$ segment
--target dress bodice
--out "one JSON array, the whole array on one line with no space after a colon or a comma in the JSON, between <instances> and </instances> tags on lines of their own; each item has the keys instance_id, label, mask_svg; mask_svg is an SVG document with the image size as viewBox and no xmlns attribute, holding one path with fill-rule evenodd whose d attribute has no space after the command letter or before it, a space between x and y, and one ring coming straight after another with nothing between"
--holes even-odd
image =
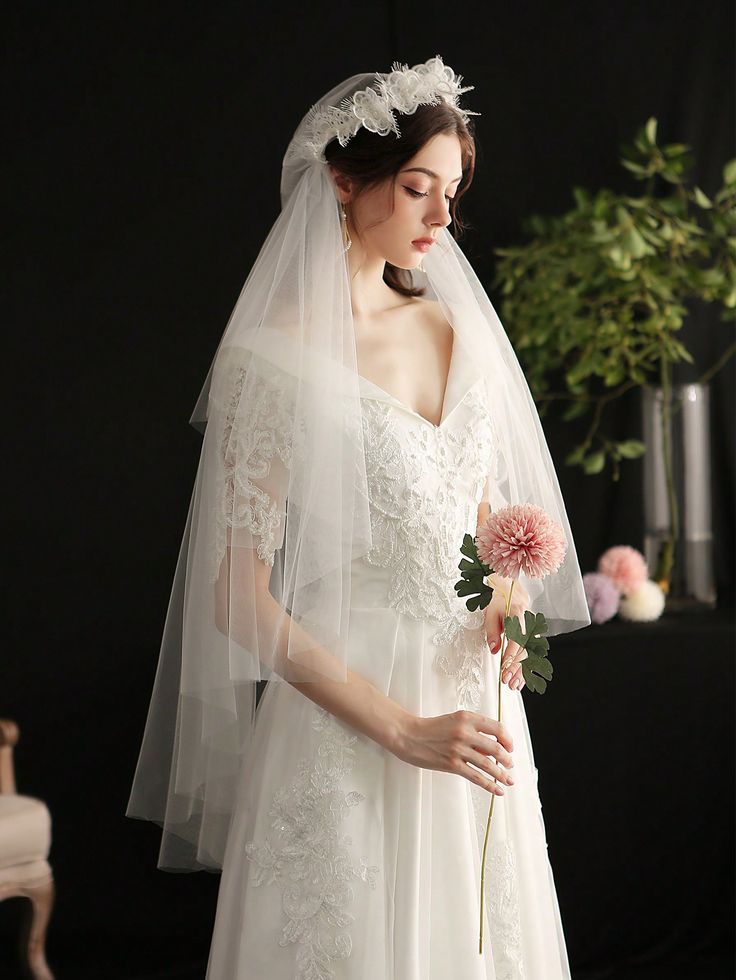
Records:
<instances>
[{"instance_id":1,"label":"dress bodice","mask_svg":"<svg viewBox=\"0 0 736 980\"><path fill-rule=\"evenodd\" d=\"M460 577L461 547L465 533L475 534L478 505L487 475L494 470L495 447L491 419L481 380L470 386L436 426L369 381L361 379L361 399L372 539L371 549L353 563L351 604L363 606L389 606L410 617L434 622L433 642L444 649L438 654L438 666L458 678L460 695L467 694L472 702L477 694L477 670L485 639L482 611L470 611L453 588Z\"/></svg>"},{"instance_id":2,"label":"dress bodice","mask_svg":"<svg viewBox=\"0 0 736 980\"><path fill-rule=\"evenodd\" d=\"M362 428L371 539L369 549L352 561L349 604L354 608L383 608L431 625L432 640L438 647L437 666L458 678L460 698L475 699L485 641L483 610L470 611L456 592L464 535L476 533L478 507L487 481L493 483L498 473L499 451L485 379L466 350L454 343L440 422L435 425L369 379L359 375L360 413L358 429ZM221 478L217 508L212 508L213 534L212 577L215 581L224 552L227 527L237 531L241 544L257 545L259 558L271 565L284 537L284 513L292 455L301 460L307 456L300 428L293 432L293 391L285 374L259 363L249 395L247 420L239 420L236 413L246 369L244 358L234 364L230 387L233 406L223 417L218 437Z\"/></svg>"},{"instance_id":3,"label":"dress bodice","mask_svg":"<svg viewBox=\"0 0 736 980\"><path fill-rule=\"evenodd\" d=\"M392 605L417 617L444 618L448 612L447 597L455 598L452 586L459 577L460 549L465 533L475 534L478 507L487 478L497 472L498 441L495 435L484 376L479 372L472 356L455 335L439 424L434 424L375 383L360 375L359 380L373 545L365 560L372 564L396 569L392 590Z\"/></svg>"},{"instance_id":4,"label":"dress bodice","mask_svg":"<svg viewBox=\"0 0 736 980\"><path fill-rule=\"evenodd\" d=\"M364 558L372 565L394 569L390 602L401 611L420 617L441 617L447 610L446 594L459 577L460 548L465 533L475 534L478 504L494 452L490 421L480 382L472 387L437 426L406 407L391 396L377 396L361 378L363 423L372 537L372 547Z\"/></svg>"}]
</instances>

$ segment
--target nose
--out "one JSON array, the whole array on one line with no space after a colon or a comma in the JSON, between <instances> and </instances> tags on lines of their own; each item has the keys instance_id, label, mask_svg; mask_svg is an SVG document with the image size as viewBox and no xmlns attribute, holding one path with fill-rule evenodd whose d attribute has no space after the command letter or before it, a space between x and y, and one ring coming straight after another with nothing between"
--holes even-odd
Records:
<instances>
[{"instance_id":1,"label":"nose","mask_svg":"<svg viewBox=\"0 0 736 980\"><path fill-rule=\"evenodd\" d=\"M449 206L443 196L442 203L430 209L428 217L428 223L433 226L438 226L443 228L449 225L452 220L451 215L449 210Z\"/></svg>"}]
</instances>

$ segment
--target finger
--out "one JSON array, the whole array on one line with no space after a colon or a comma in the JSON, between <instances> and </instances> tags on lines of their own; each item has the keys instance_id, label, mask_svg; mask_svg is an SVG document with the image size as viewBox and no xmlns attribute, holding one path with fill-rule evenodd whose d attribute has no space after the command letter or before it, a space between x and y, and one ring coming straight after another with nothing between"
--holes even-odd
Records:
<instances>
[{"instance_id":1,"label":"finger","mask_svg":"<svg viewBox=\"0 0 736 980\"><path fill-rule=\"evenodd\" d=\"M517 678L522 676L522 664L529 655L525 649L520 656L512 663L509 669L512 671L510 680L514 681L515 675Z\"/></svg>"},{"instance_id":2,"label":"finger","mask_svg":"<svg viewBox=\"0 0 736 980\"><path fill-rule=\"evenodd\" d=\"M513 641L509 641L502 662L501 667L502 673L513 667L520 649L519 645Z\"/></svg>"},{"instance_id":3,"label":"finger","mask_svg":"<svg viewBox=\"0 0 736 980\"><path fill-rule=\"evenodd\" d=\"M502 681L512 686L514 680L521 676L522 670L521 662L529 655L524 649L517 659L514 659L507 662L507 666L501 668L502 674Z\"/></svg>"},{"instance_id":4,"label":"finger","mask_svg":"<svg viewBox=\"0 0 736 980\"><path fill-rule=\"evenodd\" d=\"M502 628L498 621L495 617L490 616L486 624L486 638L489 648L492 653L498 653L501 647L501 638Z\"/></svg>"},{"instance_id":5,"label":"finger","mask_svg":"<svg viewBox=\"0 0 736 980\"><path fill-rule=\"evenodd\" d=\"M509 729L502 723L495 719L480 715L477 715L476 731L486 733L497 739L509 752L513 752L513 740Z\"/></svg>"},{"instance_id":6,"label":"finger","mask_svg":"<svg viewBox=\"0 0 736 980\"><path fill-rule=\"evenodd\" d=\"M502 671L509 668L513 669L525 659L528 657L528 651L515 642L510 641L502 661Z\"/></svg>"},{"instance_id":7,"label":"finger","mask_svg":"<svg viewBox=\"0 0 736 980\"><path fill-rule=\"evenodd\" d=\"M511 610L510 615L517 617L520 625L523 626L525 625L525 614L528 609L524 604L520 604L518 605L513 605Z\"/></svg>"},{"instance_id":8,"label":"finger","mask_svg":"<svg viewBox=\"0 0 736 980\"><path fill-rule=\"evenodd\" d=\"M493 777L499 781L507 785L514 785L514 780L513 775L495 762L491 762L487 756L469 749L470 754L465 761L480 769L485 773Z\"/></svg>"},{"instance_id":9,"label":"finger","mask_svg":"<svg viewBox=\"0 0 736 980\"><path fill-rule=\"evenodd\" d=\"M498 763L508 769L514 766L514 761L512 755L503 746L499 741L486 735L482 732L478 732L478 740L471 742L470 748L485 756L492 755Z\"/></svg>"},{"instance_id":10,"label":"finger","mask_svg":"<svg viewBox=\"0 0 736 980\"><path fill-rule=\"evenodd\" d=\"M498 782L488 779L487 775L481 772L468 762L461 762L459 773L470 781L496 795L501 796L505 795L505 791L502 786Z\"/></svg>"},{"instance_id":11,"label":"finger","mask_svg":"<svg viewBox=\"0 0 736 980\"><path fill-rule=\"evenodd\" d=\"M504 609L496 607L493 612L492 616L490 618L491 626L493 635L500 641L504 628Z\"/></svg>"}]
</instances>

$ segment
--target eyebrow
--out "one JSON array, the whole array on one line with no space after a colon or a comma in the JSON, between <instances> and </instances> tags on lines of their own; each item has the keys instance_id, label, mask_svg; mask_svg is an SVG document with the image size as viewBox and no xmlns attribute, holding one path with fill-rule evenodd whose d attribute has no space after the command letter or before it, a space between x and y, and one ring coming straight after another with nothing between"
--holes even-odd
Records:
<instances>
[{"instance_id":1,"label":"eyebrow","mask_svg":"<svg viewBox=\"0 0 736 980\"><path fill-rule=\"evenodd\" d=\"M421 172L426 174L432 178L439 180L439 175L430 169L423 167L414 167L410 168L406 168L401 172ZM458 181L462 178L462 174L458 177L453 179L450 183L454 183Z\"/></svg>"}]
</instances>

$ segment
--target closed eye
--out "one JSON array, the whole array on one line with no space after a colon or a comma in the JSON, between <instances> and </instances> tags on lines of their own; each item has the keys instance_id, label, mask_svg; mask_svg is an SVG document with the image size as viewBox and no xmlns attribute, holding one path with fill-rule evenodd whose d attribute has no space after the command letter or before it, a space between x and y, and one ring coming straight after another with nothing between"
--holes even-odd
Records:
<instances>
[{"instance_id":1,"label":"closed eye","mask_svg":"<svg viewBox=\"0 0 736 980\"><path fill-rule=\"evenodd\" d=\"M420 192L416 190L405 185L403 185L406 190L415 198L424 198L428 196L429 192ZM452 201L453 198L445 194L445 198L448 203Z\"/></svg>"}]
</instances>

